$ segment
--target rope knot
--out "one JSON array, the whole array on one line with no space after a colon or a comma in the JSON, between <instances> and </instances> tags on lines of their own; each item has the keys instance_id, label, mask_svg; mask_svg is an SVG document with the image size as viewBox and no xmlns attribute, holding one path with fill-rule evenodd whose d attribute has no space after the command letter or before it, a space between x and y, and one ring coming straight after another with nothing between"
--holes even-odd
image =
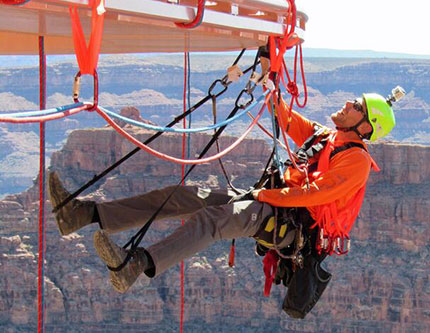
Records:
<instances>
[{"instance_id":1,"label":"rope knot","mask_svg":"<svg viewBox=\"0 0 430 333\"><path fill-rule=\"evenodd\" d=\"M299 95L299 93L297 85L295 82L292 81L287 84L287 91L294 97L298 97Z\"/></svg>"}]
</instances>

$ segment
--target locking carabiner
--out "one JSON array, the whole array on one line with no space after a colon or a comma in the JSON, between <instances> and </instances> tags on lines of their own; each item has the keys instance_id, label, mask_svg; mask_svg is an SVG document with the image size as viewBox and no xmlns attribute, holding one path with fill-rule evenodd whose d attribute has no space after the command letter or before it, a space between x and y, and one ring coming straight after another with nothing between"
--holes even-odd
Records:
<instances>
[{"instance_id":1,"label":"locking carabiner","mask_svg":"<svg viewBox=\"0 0 430 333\"><path fill-rule=\"evenodd\" d=\"M88 111L93 111L97 108L98 104L99 87L98 84L98 75L96 70L95 69L93 75L94 89L93 98L93 102L92 106L88 108ZM81 72L79 71L76 75L74 79L73 90L73 99L75 103L79 102L80 89L81 81Z\"/></svg>"}]
</instances>

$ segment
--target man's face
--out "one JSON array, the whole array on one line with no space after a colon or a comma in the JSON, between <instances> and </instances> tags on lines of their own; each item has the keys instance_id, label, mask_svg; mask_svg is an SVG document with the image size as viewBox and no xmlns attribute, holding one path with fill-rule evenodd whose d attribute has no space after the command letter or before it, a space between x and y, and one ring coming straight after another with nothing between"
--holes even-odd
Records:
<instances>
[{"instance_id":1,"label":"man's face","mask_svg":"<svg viewBox=\"0 0 430 333\"><path fill-rule=\"evenodd\" d=\"M363 115L367 115L367 111L366 106L362 98L358 98L353 101L347 101L341 110L334 113L330 116L332 120L337 127L346 128L356 125L363 117Z\"/></svg>"}]
</instances>

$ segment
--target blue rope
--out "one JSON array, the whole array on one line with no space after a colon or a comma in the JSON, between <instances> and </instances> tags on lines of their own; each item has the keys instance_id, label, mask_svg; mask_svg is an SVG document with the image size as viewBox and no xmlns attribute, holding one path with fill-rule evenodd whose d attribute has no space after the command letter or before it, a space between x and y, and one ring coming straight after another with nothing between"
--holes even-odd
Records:
<instances>
[{"instance_id":1,"label":"blue rope","mask_svg":"<svg viewBox=\"0 0 430 333\"><path fill-rule=\"evenodd\" d=\"M99 109L109 115L133 125L147 129L162 132L187 133L194 133L208 131L227 125L236 120L253 109L259 102L261 102L269 92L267 89L258 99L254 101L246 108L234 116L219 123L205 127L188 129L172 128L157 126L152 125L140 122L120 115L116 113L99 106Z\"/></svg>"},{"instance_id":2,"label":"blue rope","mask_svg":"<svg viewBox=\"0 0 430 333\"><path fill-rule=\"evenodd\" d=\"M274 155L274 163L278 170L280 175L281 179L283 179L284 171L284 167L283 163L279 154L279 149L277 141L276 124L276 119L274 110L275 110L273 103L272 104L272 113L271 111L272 119L273 140L275 154Z\"/></svg>"},{"instance_id":3,"label":"blue rope","mask_svg":"<svg viewBox=\"0 0 430 333\"><path fill-rule=\"evenodd\" d=\"M37 111L20 112L4 114L0 113L0 117L17 117L15 118L26 117L39 116L53 114L62 112L75 108L82 106L85 103L80 102L72 104L63 106L62 106L55 108Z\"/></svg>"}]
</instances>

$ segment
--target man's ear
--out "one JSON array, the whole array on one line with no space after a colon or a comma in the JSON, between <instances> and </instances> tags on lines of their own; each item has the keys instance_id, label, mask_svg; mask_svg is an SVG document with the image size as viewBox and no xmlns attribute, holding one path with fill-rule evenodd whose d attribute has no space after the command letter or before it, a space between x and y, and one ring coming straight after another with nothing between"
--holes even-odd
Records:
<instances>
[{"instance_id":1,"label":"man's ear","mask_svg":"<svg viewBox=\"0 0 430 333\"><path fill-rule=\"evenodd\" d=\"M358 129L360 133L365 136L366 134L371 133L373 129L370 123L366 122L363 122L359 127Z\"/></svg>"}]
</instances>

